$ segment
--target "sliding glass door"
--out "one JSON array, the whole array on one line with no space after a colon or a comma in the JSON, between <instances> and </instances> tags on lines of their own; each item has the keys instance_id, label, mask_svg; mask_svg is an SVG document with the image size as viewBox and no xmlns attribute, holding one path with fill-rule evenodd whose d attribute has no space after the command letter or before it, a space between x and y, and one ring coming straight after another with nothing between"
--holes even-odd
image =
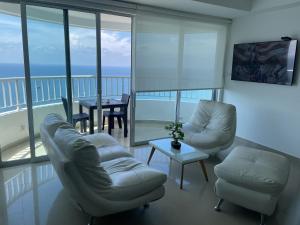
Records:
<instances>
[{"instance_id":1,"label":"sliding glass door","mask_svg":"<svg viewBox=\"0 0 300 225\"><path fill-rule=\"evenodd\" d=\"M165 126L176 120L176 98L177 94L176 91L165 91L160 92L139 92L136 94L135 113L135 121L134 126L135 132L134 140L136 144L143 143L146 141L160 138L167 137L169 132L165 128Z\"/></svg>"},{"instance_id":2,"label":"sliding glass door","mask_svg":"<svg viewBox=\"0 0 300 225\"><path fill-rule=\"evenodd\" d=\"M213 98L213 90L191 90L187 91L180 91L179 107L178 114L178 121L184 123L189 121L198 104L200 100L216 100L214 99Z\"/></svg>"},{"instance_id":3,"label":"sliding glass door","mask_svg":"<svg viewBox=\"0 0 300 225\"><path fill-rule=\"evenodd\" d=\"M28 127L28 118L26 98L26 92L25 77L23 59L23 50L21 23L20 9L20 5L0 2L0 128L1 132L0 137L0 156L3 162L9 162L17 160L26 159L30 158L29 134Z\"/></svg>"},{"instance_id":4,"label":"sliding glass door","mask_svg":"<svg viewBox=\"0 0 300 225\"><path fill-rule=\"evenodd\" d=\"M121 99L122 94L130 94L131 84L131 17L104 13L97 10L89 10L77 11L58 6L36 3L28 4L23 1L19 3L0 3L0 127L3 132L0 137L0 166L15 165L24 162L46 160L47 156L39 134L40 125L47 114L54 113L60 114L67 120L71 121L71 115L79 112L79 99L92 98L97 102L94 118L95 131L101 130L102 114L101 102L110 99ZM63 107L62 98L66 98L68 102L68 107ZM14 161L6 165L1 162ZM85 113L90 113L85 109Z\"/></svg>"},{"instance_id":5,"label":"sliding glass door","mask_svg":"<svg viewBox=\"0 0 300 225\"><path fill-rule=\"evenodd\" d=\"M102 87L102 102L108 102L112 99L121 99L123 94L130 94L131 86L131 17L101 13L101 67L102 75L101 79ZM112 135L117 138L125 144L129 144L129 142L124 138L123 131L116 126L116 128L112 130ZM104 126L104 132L108 132L108 120L107 117ZM120 110L118 108L114 111ZM109 110L108 108L103 110Z\"/></svg>"},{"instance_id":6,"label":"sliding glass door","mask_svg":"<svg viewBox=\"0 0 300 225\"><path fill-rule=\"evenodd\" d=\"M91 98L96 99L97 95L97 48L96 25L96 15L92 13L88 13L75 11L68 11L69 21L70 52L71 60L71 83L73 104L73 114L79 113L79 99L87 98ZM98 118L94 117L94 121L96 122ZM85 109L83 110L87 113L90 113ZM80 126L79 122L76 126ZM89 129L86 130L89 132Z\"/></svg>"},{"instance_id":7,"label":"sliding glass door","mask_svg":"<svg viewBox=\"0 0 300 225\"><path fill-rule=\"evenodd\" d=\"M66 79L66 70L65 47L64 29L63 10L57 9L33 6L27 6L27 21L28 43L29 52L31 87L33 114L34 133L35 143L35 155L36 157L45 155L46 153L41 141L39 134L39 127L46 115L50 113L58 113L66 118L61 98L67 96Z\"/></svg>"}]
</instances>

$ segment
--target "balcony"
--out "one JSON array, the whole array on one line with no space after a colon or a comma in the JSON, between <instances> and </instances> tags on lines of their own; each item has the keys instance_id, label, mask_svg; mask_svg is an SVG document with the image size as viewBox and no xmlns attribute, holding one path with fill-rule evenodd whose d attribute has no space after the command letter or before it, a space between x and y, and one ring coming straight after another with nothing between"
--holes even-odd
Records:
<instances>
[{"instance_id":1,"label":"balcony","mask_svg":"<svg viewBox=\"0 0 300 225\"><path fill-rule=\"evenodd\" d=\"M1 93L0 104L0 127L2 131L5 130L4 137L1 144L2 160L6 161L22 159L30 157L30 150L29 146L25 86L25 79L20 77L11 77L9 78L0 78L0 89ZM148 139L153 139L169 134L163 128L166 124L175 119L176 92L171 92L151 92L137 93L135 113L136 118L135 123L135 142L141 142ZM37 76L31 78L31 82L33 106L36 153L37 157L46 153L39 138L39 125L47 114L52 113L58 113L65 116L61 101L61 96L66 96L66 85L65 76ZM72 76L73 110L74 113L79 112L78 99L83 98L96 97L96 77L92 75ZM130 76L103 76L102 81L102 98L119 98L124 93L130 93ZM180 113L182 121L187 121L200 97L206 99L211 97L211 91L204 91L202 95L193 91L186 91L181 94L181 102ZM122 144L129 146L128 138L123 138L121 129L114 129L113 134Z\"/></svg>"},{"instance_id":2,"label":"balcony","mask_svg":"<svg viewBox=\"0 0 300 225\"><path fill-rule=\"evenodd\" d=\"M22 159L30 157L30 152L29 145L26 101L25 78L21 77L10 77L8 78L0 78L0 129L6 131L4 134L5 138L1 138L2 161L6 161ZM36 155L41 155L45 154L44 149L39 139L39 125L47 114L52 113L58 113L65 116L61 101L61 96L66 96L66 80L65 76L39 76L31 78L32 98L33 101L34 127L36 139ZM73 107L74 113L78 112L78 99L88 97L96 97L96 77L91 75L72 76L73 101ZM129 93L130 79L128 76L105 76L102 80L102 91L103 98L119 98L122 93Z\"/></svg>"}]
</instances>

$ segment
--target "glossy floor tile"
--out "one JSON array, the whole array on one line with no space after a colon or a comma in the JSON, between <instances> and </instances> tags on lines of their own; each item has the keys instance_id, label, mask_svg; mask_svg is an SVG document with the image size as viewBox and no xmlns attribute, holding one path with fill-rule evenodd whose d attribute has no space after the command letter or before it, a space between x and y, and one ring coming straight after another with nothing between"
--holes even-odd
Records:
<instances>
[{"instance_id":1,"label":"glossy floor tile","mask_svg":"<svg viewBox=\"0 0 300 225\"><path fill-rule=\"evenodd\" d=\"M227 202L224 203L222 212L216 212L212 209L218 200L214 193L214 183L216 178L213 172L214 165L219 162L216 158L206 161L209 179L208 183L205 181L199 164L195 163L186 166L184 176L184 186L183 190L179 190L180 165L173 161L172 162L164 155L157 151L153 156L150 166L162 171L168 175L168 179L165 185L166 193L163 198L150 204L148 209L141 208L121 213L103 217L97 219L95 224L110 225L108 224L137 225L219 225L259 225L259 214L231 204ZM38 164L28 164L23 166L0 169L0 225L79 225L88 224L88 217L82 213L64 190L50 162ZM292 158L292 164L289 182L281 197L275 214L267 220L267 225L299 225L300 219L299 211L300 209L300 182L299 178L300 172L300 165L299 160ZM145 163L147 159L150 151L150 146L144 146L129 149L137 158Z\"/></svg>"}]
</instances>

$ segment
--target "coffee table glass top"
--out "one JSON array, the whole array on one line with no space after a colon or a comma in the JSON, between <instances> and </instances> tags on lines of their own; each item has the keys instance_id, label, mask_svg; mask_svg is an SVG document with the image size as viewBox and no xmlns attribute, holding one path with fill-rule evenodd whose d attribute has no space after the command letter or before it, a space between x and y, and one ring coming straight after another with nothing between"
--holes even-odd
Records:
<instances>
[{"instance_id":1,"label":"coffee table glass top","mask_svg":"<svg viewBox=\"0 0 300 225\"><path fill-rule=\"evenodd\" d=\"M170 138L165 138L167 139L162 139L150 141L149 145L153 147L157 150L163 153L173 159L183 164L185 164L189 163L206 159L210 156L209 155L200 150L182 142L180 142L181 146L180 150L175 149L171 147L171 143L172 139Z\"/></svg>"}]
</instances>

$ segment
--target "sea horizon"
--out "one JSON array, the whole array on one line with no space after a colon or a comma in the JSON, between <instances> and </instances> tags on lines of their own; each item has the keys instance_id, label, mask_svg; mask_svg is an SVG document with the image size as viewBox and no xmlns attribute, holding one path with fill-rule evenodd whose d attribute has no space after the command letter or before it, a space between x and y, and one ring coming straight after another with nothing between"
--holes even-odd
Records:
<instances>
[{"instance_id":1,"label":"sea horizon","mask_svg":"<svg viewBox=\"0 0 300 225\"><path fill-rule=\"evenodd\" d=\"M30 67L31 76L62 76L66 74L65 69L65 65L58 65L50 64L52 65L42 64L32 64ZM23 64L9 63L0 63L0 78L11 77L24 77L24 68ZM131 67L111 66L102 66L102 72L103 76L130 76L131 72ZM96 66L78 65L71 65L71 71L72 75L96 75Z\"/></svg>"}]
</instances>

